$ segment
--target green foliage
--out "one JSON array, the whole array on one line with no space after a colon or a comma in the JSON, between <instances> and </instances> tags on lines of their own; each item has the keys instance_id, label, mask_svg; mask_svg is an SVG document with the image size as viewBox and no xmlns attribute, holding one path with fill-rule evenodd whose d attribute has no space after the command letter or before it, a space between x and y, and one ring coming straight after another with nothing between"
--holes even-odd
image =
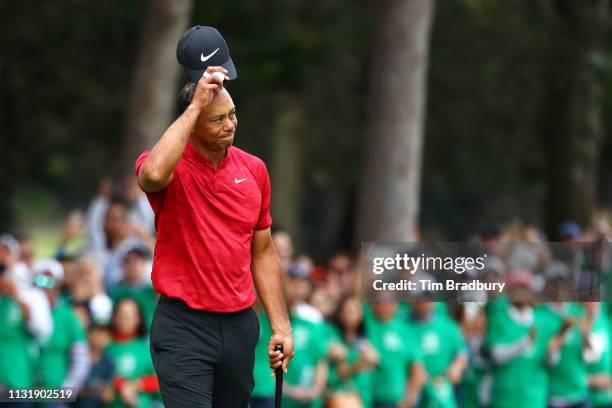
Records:
<instances>
[{"instance_id":1,"label":"green foliage","mask_svg":"<svg viewBox=\"0 0 612 408\"><path fill-rule=\"evenodd\" d=\"M464 238L478 224L522 214L537 215L544 188L545 145L539 131L549 43L549 21L540 17L554 5L552 1L440 0L437 4L431 44L423 181L422 222L425 230L438 230L455 238ZM4 17L0 39L0 113L2 120L0 189L8 195L29 188L42 189L57 198L64 209L84 204L95 190L98 178L109 173L121 143L131 77L146 4L146 0L132 0L119 3L78 0L29 2L18 0L0 3L0 14ZM236 0L227 2L196 1L192 23L219 27L228 41L240 77L228 86L237 104L240 123L236 144L269 160L272 150L270 133L283 96L299 98L304 105L303 158L304 224L308 224L314 237L324 222L326 204L341 197L344 213L350 212L361 177L361 157L364 150L368 73L376 64L371 48L375 9L380 3L370 0L325 0L315 3L304 0ZM602 101L606 129L611 129L612 98L610 53L594 56L592 62L605 90ZM604 157L602 168L602 199L611 200L611 165ZM0 226L8 226L6 202L0 203ZM612 150L608 139L603 150L610 157ZM345 235L338 244L351 242Z\"/></svg>"},{"instance_id":2,"label":"green foliage","mask_svg":"<svg viewBox=\"0 0 612 408\"><path fill-rule=\"evenodd\" d=\"M0 144L1 150L6 153L0 185L20 189L29 185L44 186L51 192L63 191L59 195L66 204L82 203L95 189L97 178L111 171L107 166L117 152L121 138L131 74L130 68L134 58L144 5L144 1L133 1L120 7L110 2L72 1L59 2L43 0L33 6L31 2L21 1L3 2L0 6L0 13L5 17L0 42L2 53L2 107L4 136Z\"/></svg>"}]
</instances>

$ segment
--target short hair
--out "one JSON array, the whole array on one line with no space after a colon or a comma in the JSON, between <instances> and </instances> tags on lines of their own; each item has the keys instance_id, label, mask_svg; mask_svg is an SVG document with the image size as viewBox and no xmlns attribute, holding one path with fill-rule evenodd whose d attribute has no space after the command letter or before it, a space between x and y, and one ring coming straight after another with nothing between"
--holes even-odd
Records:
<instances>
[{"instance_id":1,"label":"short hair","mask_svg":"<svg viewBox=\"0 0 612 408\"><path fill-rule=\"evenodd\" d=\"M179 116L180 115L185 112L188 106L190 105L196 90L197 84L196 82L191 81L186 84L183 87L180 91L178 95L178 101L177 106Z\"/></svg>"}]
</instances>

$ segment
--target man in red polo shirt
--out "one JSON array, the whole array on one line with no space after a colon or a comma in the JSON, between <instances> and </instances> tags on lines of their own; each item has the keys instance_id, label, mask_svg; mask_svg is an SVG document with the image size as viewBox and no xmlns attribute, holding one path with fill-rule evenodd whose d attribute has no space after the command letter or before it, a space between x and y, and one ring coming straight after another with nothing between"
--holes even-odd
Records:
<instances>
[{"instance_id":1,"label":"man in red polo shirt","mask_svg":"<svg viewBox=\"0 0 612 408\"><path fill-rule=\"evenodd\" d=\"M136 170L141 188L145 191L154 211L158 235L154 253L152 279L155 289L162 295L151 326L151 351L164 403L167 408L184 407L208 407L223 408L246 407L253 384L254 351L259 335L259 321L251 306L255 299L254 285L269 317L273 334L268 346L271 369L282 366L285 371L293 354L293 341L282 290L282 276L280 263L271 239L270 184L265 164L258 158L232 146L237 120L234 104L217 73L228 79L228 70L216 66L205 69L209 75L201 76L198 82L188 84L181 93L183 113L166 131L152 149L141 154L136 163ZM277 344L283 345L285 354L273 351Z\"/></svg>"}]
</instances>

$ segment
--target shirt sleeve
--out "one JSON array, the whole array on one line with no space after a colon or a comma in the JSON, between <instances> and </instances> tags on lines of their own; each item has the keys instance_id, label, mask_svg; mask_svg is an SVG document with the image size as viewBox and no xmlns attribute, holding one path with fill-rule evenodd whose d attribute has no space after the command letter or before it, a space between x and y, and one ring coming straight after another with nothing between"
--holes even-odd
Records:
<instances>
[{"instance_id":1,"label":"shirt sleeve","mask_svg":"<svg viewBox=\"0 0 612 408\"><path fill-rule=\"evenodd\" d=\"M63 386L68 387L81 388L87 378L91 364L90 352L83 327L74 312L70 311L70 325L69 327L71 340L70 353L70 364L67 376L64 381Z\"/></svg>"},{"instance_id":2,"label":"shirt sleeve","mask_svg":"<svg viewBox=\"0 0 612 408\"><path fill-rule=\"evenodd\" d=\"M45 294L39 289L34 288L30 289L25 289L21 291L23 299L30 309L30 317L27 323L28 330L38 341L43 342L49 338L53 330L53 321L49 302Z\"/></svg>"},{"instance_id":3,"label":"shirt sleeve","mask_svg":"<svg viewBox=\"0 0 612 408\"><path fill-rule=\"evenodd\" d=\"M147 150L143 152L142 152L138 158L136 159L135 166L135 171L137 177L144 162L147 158L149 156L150 152L151 151Z\"/></svg>"},{"instance_id":4,"label":"shirt sleeve","mask_svg":"<svg viewBox=\"0 0 612 408\"><path fill-rule=\"evenodd\" d=\"M271 194L271 189L269 175L267 170L265 164L262 163L260 174L260 181L262 197L261 203L261 207L257 223L254 230L263 230L269 228L272 224L272 220L270 212Z\"/></svg>"}]
</instances>

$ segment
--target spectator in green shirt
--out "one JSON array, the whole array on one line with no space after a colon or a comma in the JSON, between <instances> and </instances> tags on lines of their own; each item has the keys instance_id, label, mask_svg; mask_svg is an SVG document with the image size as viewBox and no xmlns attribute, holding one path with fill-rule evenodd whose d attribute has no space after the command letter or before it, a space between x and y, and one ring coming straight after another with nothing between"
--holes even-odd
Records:
<instances>
[{"instance_id":1,"label":"spectator in green shirt","mask_svg":"<svg viewBox=\"0 0 612 408\"><path fill-rule=\"evenodd\" d=\"M123 298L129 298L134 300L139 306L143 312L147 327L150 326L157 301L157 295L151 284L147 270L149 260L151 255L149 249L144 246L137 246L128 251L123 260L123 275L119 283L110 290L110 295L114 303Z\"/></svg>"},{"instance_id":2,"label":"spectator in green shirt","mask_svg":"<svg viewBox=\"0 0 612 408\"><path fill-rule=\"evenodd\" d=\"M322 324L298 313L298 308L304 304L299 302L303 299L304 291L303 282L306 277L289 272L285 277L284 290L290 316L294 340L295 354L291 362L291 367L285 375L283 407L290 408L316 408L322 405L322 396L327 380L327 372L328 368L326 358L327 348L327 339Z\"/></svg>"},{"instance_id":3,"label":"spectator in green shirt","mask_svg":"<svg viewBox=\"0 0 612 408\"><path fill-rule=\"evenodd\" d=\"M457 404L455 400L454 388L460 381L467 364L467 351L464 339L459 326L449 318L434 312L434 303L427 300L419 300L414 303L409 319L410 323L417 335L427 378L419 403L421 407L455 408Z\"/></svg>"},{"instance_id":4,"label":"spectator in green shirt","mask_svg":"<svg viewBox=\"0 0 612 408\"><path fill-rule=\"evenodd\" d=\"M526 269L508 272L507 280L508 300L498 302L496 308L487 308L487 325L484 343L484 348L492 363L493 380L490 404L491 408L545 408L547 401L548 376L546 362L546 352L550 335L546 327L546 318L533 307L535 296L531 290L532 276Z\"/></svg>"},{"instance_id":5,"label":"spectator in green shirt","mask_svg":"<svg viewBox=\"0 0 612 408\"><path fill-rule=\"evenodd\" d=\"M485 333L486 323L486 318L484 305L476 302L467 302L461 304L457 311L457 318L461 325L468 352L468 364L459 387L459 392L460 406L463 408L479 408L483 406L488 406L489 396L489 389L487 385L490 384L490 378L489 361L483 356L481 351Z\"/></svg>"},{"instance_id":6,"label":"spectator in green shirt","mask_svg":"<svg viewBox=\"0 0 612 408\"><path fill-rule=\"evenodd\" d=\"M18 299L20 303L30 311L26 317L26 326L29 333L36 341L43 341L50 336L53 328L49 302L44 292L38 288L33 286L32 272L27 264L20 261L20 245L10 234L2 234L0 237L0 267L5 275L16 289L16 291L14 299Z\"/></svg>"},{"instance_id":7,"label":"spectator in green shirt","mask_svg":"<svg viewBox=\"0 0 612 408\"><path fill-rule=\"evenodd\" d=\"M421 351L413 330L402 319L395 319L398 307L397 302L389 300L380 300L373 304L373 317L366 322L366 334L380 355L380 362L373 375L373 407L378 408L412 407L416 404L425 376L422 364Z\"/></svg>"},{"instance_id":8,"label":"spectator in green shirt","mask_svg":"<svg viewBox=\"0 0 612 408\"><path fill-rule=\"evenodd\" d=\"M52 260L41 260L34 266L34 284L42 289L48 298L50 304L53 323L53 330L50 337L40 345L39 372L41 386L50 388L71 387L77 392L85 381L90 367L90 359L89 348L81 322L64 298L60 296L60 289L64 276L63 268L59 262Z\"/></svg>"},{"instance_id":9,"label":"spectator in green shirt","mask_svg":"<svg viewBox=\"0 0 612 408\"><path fill-rule=\"evenodd\" d=\"M27 329L27 321L31 312L27 304L21 300L15 284L5 273L0 273L0 323L0 368L0 389L5 387L14 388L26 388L32 386L32 369L30 363L29 347L33 339Z\"/></svg>"},{"instance_id":10,"label":"spectator in green shirt","mask_svg":"<svg viewBox=\"0 0 612 408\"><path fill-rule=\"evenodd\" d=\"M329 354L330 360L330 369L329 374L327 407L332 408L372 407L372 374L379 361L379 355L366 337L363 319L363 309L361 301L355 296L347 296L339 303L334 321L335 327L332 336Z\"/></svg>"},{"instance_id":11,"label":"spectator in green shirt","mask_svg":"<svg viewBox=\"0 0 612 408\"><path fill-rule=\"evenodd\" d=\"M88 337L92 361L92 365L85 383L79 394L75 404L75 408L102 408L113 400L115 396L115 392L113 387L114 369L113 361L105 351L111 340L111 335L108 327L103 325L94 324L88 327Z\"/></svg>"},{"instance_id":12,"label":"spectator in green shirt","mask_svg":"<svg viewBox=\"0 0 612 408\"><path fill-rule=\"evenodd\" d=\"M126 408L130 407L149 408L159 390L159 385L151 358L147 339L145 322L138 304L133 299L122 299L116 304L111 321L111 325L113 340L106 350L113 362L115 370L115 376L113 382L116 392L116 397L110 405L113 408Z\"/></svg>"},{"instance_id":13,"label":"spectator in green shirt","mask_svg":"<svg viewBox=\"0 0 612 408\"><path fill-rule=\"evenodd\" d=\"M547 324L554 335L548 344L549 380L549 392L548 405L552 408L586 408L590 406L585 355L589 348L589 343L586 339L588 332L585 320L586 314L584 308L580 304L569 302L544 303L541 307Z\"/></svg>"},{"instance_id":14,"label":"spectator in green shirt","mask_svg":"<svg viewBox=\"0 0 612 408\"><path fill-rule=\"evenodd\" d=\"M590 331L588 340L590 347L586 354L589 391L591 402L594 408L612 407L612 356L610 348L610 324L606 312L607 303L593 302L586 302L584 305L587 311L590 323Z\"/></svg>"}]
</instances>

